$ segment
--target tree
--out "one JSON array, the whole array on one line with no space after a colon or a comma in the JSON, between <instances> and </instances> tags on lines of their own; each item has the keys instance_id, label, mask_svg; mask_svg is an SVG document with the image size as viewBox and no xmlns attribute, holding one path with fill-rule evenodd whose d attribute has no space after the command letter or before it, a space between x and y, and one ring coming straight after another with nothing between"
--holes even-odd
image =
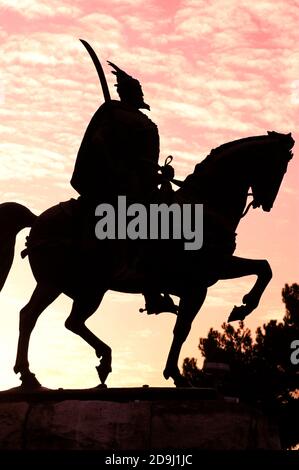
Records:
<instances>
[{"instance_id":1,"label":"tree","mask_svg":"<svg viewBox=\"0 0 299 470\"><path fill-rule=\"evenodd\" d=\"M227 363L230 367L230 373L223 380L219 387L224 394L238 396L242 401L257 404L269 412L274 413L279 423L280 435L283 448L288 448L299 443L299 367L296 363L296 351L291 346L294 341L298 341L296 346L298 351L297 357L299 362L299 284L286 284L282 291L282 298L286 308L286 312L282 322L272 320L257 329L253 340L251 331L241 321L236 329L232 324L223 323L221 332L210 328L207 338L200 338L199 349L206 361ZM196 359L185 358L183 366L183 374L196 386L206 385L207 375L204 370L197 367Z\"/></svg>"}]
</instances>

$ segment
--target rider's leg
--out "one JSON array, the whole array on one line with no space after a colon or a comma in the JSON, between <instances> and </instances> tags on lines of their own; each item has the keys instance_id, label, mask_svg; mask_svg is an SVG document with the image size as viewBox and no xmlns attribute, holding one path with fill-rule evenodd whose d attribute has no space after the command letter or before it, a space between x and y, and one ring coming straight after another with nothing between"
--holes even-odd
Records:
<instances>
[{"instance_id":1,"label":"rider's leg","mask_svg":"<svg viewBox=\"0 0 299 470\"><path fill-rule=\"evenodd\" d=\"M162 254L161 246L156 244L149 240L146 245L139 245L143 247L142 258L143 260L141 268L145 277L145 287L142 292L145 299L145 308L139 311L147 311L147 314L158 314L164 312L168 312L177 314L178 308L174 303L169 294L165 293L161 294L158 279L162 280L163 276L168 277L169 273L162 274L162 272L169 263L169 254L170 248L167 246Z\"/></svg>"}]
</instances>

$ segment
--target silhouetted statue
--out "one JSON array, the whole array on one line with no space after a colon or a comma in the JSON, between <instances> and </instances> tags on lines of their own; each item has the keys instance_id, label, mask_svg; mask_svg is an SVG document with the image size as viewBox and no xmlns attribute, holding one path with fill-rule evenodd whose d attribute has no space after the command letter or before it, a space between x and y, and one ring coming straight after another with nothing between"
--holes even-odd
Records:
<instances>
[{"instance_id":1,"label":"silhouetted statue","mask_svg":"<svg viewBox=\"0 0 299 470\"><path fill-rule=\"evenodd\" d=\"M93 214L96 206L100 203L106 202L115 203L117 195L125 195L130 202L149 203L158 199L158 184L167 185L166 173L171 171L168 165L159 174L159 135L157 126L139 109L150 109L149 105L145 103L140 83L109 61L117 80L116 88L121 101L111 100L107 85L103 86L105 101L95 113L86 131L79 150L71 182L72 186L81 196L81 204L83 204L83 214L90 208ZM172 300L167 294L161 295L150 287L150 281L144 291L146 307L148 314L165 312L166 311L176 313L177 309ZM136 250L136 241L134 245L126 243L123 247L122 258L130 257L130 250ZM94 53L86 42L82 41L91 55ZM93 227L96 223L91 218Z\"/></svg>"},{"instance_id":2,"label":"silhouetted statue","mask_svg":"<svg viewBox=\"0 0 299 470\"><path fill-rule=\"evenodd\" d=\"M215 149L199 164L174 195L174 200L204 204L204 242L201 249L192 251L174 250L172 254L172 263L159 263L156 267L156 275L152 280L153 286L160 292L166 292L180 297L179 309L174 330L173 340L164 371L164 378L172 377L176 386L187 386L186 380L179 372L178 361L181 348L189 333L192 322L204 301L208 287L221 279L236 278L254 274L258 277L251 290L243 298L243 305L234 308L229 317L229 321L245 319L258 305L262 294L271 278L271 269L267 260L252 260L234 256L236 227L246 210L248 192L251 187L253 199L250 205L255 208L260 207L267 212L271 210L292 154L291 150L294 144L291 134L286 135L268 131L268 134L239 140L225 144ZM66 328L79 335L90 345L101 360L97 369L100 380L103 385L111 369L111 348L94 335L84 323L98 308L106 291L110 289L125 292L139 293L144 291L145 276L138 271L123 279L118 266L117 249L119 241L115 240L99 242L94 246L73 238L77 220L58 204L43 213L35 219L27 208L18 205L17 212L13 206L0 205L0 221L4 210L10 227L11 241L22 227L32 224L27 246L29 260L37 285L28 304L21 310L18 349L14 371L21 374L22 385L27 389L41 386L29 368L28 351L30 335L40 314L63 292L73 299L72 310L65 323ZM0 269L4 269L6 276L11 259L11 249L2 254ZM22 208L25 222L19 223ZM10 258L8 263L5 256Z\"/></svg>"}]
</instances>

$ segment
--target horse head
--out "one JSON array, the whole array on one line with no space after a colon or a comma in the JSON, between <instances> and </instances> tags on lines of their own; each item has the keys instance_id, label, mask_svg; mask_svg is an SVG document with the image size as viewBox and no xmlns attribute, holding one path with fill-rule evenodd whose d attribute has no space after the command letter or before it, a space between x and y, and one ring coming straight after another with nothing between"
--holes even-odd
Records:
<instances>
[{"instance_id":1,"label":"horse head","mask_svg":"<svg viewBox=\"0 0 299 470\"><path fill-rule=\"evenodd\" d=\"M269 130L266 136L261 136L256 154L256 163L253 167L251 186L253 198L252 208L261 207L264 211L269 212L272 208L277 195L289 162L293 155L291 150L295 142L291 134L282 134Z\"/></svg>"},{"instance_id":2,"label":"horse head","mask_svg":"<svg viewBox=\"0 0 299 470\"><path fill-rule=\"evenodd\" d=\"M291 150L294 145L294 140L290 134L281 134L270 130L266 135L249 137L226 143L212 150L206 158L195 166L194 172L186 178L178 192L193 201L200 202L211 202L215 205L224 208L228 205L236 204L241 215L243 208L242 204L245 204L249 188L252 190L253 200L251 204L254 208L261 206L264 211L270 211L275 200L289 161L293 155Z\"/></svg>"}]
</instances>

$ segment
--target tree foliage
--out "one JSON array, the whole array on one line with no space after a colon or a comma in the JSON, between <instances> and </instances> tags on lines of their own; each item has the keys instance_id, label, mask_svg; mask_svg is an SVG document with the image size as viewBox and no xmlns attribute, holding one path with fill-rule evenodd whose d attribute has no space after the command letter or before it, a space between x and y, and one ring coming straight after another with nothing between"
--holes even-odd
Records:
<instances>
[{"instance_id":1,"label":"tree foliage","mask_svg":"<svg viewBox=\"0 0 299 470\"><path fill-rule=\"evenodd\" d=\"M272 413L275 413L279 423L282 444L285 448L293 446L299 443L299 400L297 392L299 388L299 364L292 363L291 354L295 351L290 347L294 339L298 341L297 349L299 350L299 284L286 284L282 291L282 298L285 305L286 311L282 321L272 320L257 329L254 339L250 330L240 321L237 328L230 324L224 323L221 331L210 329L206 338L200 338L199 349L203 357L210 362L220 362L229 364L230 372L221 385L221 390L224 394L237 396L243 401L258 404ZM185 358L183 366L183 373L195 386L203 386L207 377L204 370L197 367L196 359ZM299 351L297 356L299 361Z\"/></svg>"}]
</instances>

